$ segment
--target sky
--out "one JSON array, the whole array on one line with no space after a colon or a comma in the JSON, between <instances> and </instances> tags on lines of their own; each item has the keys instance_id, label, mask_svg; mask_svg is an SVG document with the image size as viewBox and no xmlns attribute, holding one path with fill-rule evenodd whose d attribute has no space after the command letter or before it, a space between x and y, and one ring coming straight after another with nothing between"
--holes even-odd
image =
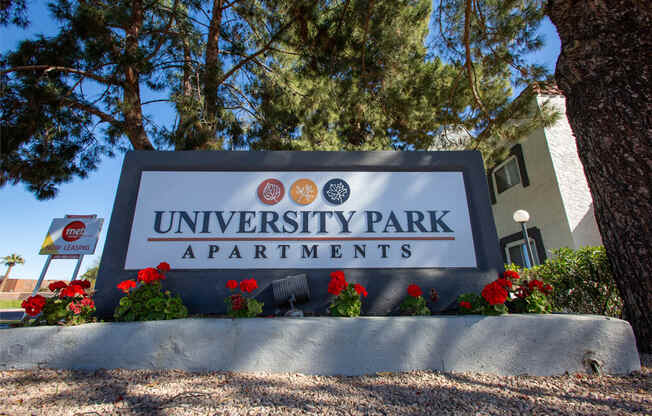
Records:
<instances>
[{"instance_id":1,"label":"sky","mask_svg":"<svg viewBox=\"0 0 652 416\"><path fill-rule=\"evenodd\" d=\"M21 255L25 260L25 264L15 266L10 273L10 278L38 279L48 256L37 254L53 218L62 218L67 214L97 214L99 218L104 218L104 224L95 253L84 257L79 274L99 263L112 211L124 155L119 154L114 158L105 158L98 169L85 179L76 178L72 181L59 187L59 193L54 199L39 201L22 184L0 187L0 257L15 253ZM36 34L53 35L57 30L56 23L50 18L42 1L29 0L31 25L26 29L8 27L0 28L0 53L4 53L16 47L21 40L30 38ZM560 42L554 27L547 18L540 29L546 43L543 49L531 55L530 61L545 65L552 73L559 53ZM52 260L45 279L69 280L72 275L76 260ZM175 116L163 105L147 108L148 112L164 125ZM0 266L0 273L4 274L6 269Z\"/></svg>"}]
</instances>

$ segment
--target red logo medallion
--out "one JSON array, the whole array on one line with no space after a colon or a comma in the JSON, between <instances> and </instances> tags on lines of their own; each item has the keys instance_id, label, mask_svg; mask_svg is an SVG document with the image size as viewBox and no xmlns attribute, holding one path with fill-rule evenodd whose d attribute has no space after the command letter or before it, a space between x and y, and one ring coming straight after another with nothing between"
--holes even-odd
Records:
<instances>
[{"instance_id":1,"label":"red logo medallion","mask_svg":"<svg viewBox=\"0 0 652 416\"><path fill-rule=\"evenodd\" d=\"M265 204L272 205L276 204L281 201L284 195L284 186L279 180L275 179L267 179L260 183L257 189L257 193L260 200Z\"/></svg>"}]
</instances>

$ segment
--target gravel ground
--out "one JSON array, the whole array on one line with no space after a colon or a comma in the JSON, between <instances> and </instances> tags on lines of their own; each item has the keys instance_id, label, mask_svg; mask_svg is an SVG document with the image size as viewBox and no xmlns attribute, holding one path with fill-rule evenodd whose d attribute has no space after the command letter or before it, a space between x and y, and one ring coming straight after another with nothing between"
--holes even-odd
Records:
<instances>
[{"instance_id":1,"label":"gravel ground","mask_svg":"<svg viewBox=\"0 0 652 416\"><path fill-rule=\"evenodd\" d=\"M643 371L625 377L595 376L576 374L553 377L536 377L528 376L506 377L466 373L455 374L420 371L401 373L384 373L360 377L328 377L297 374L280 374L215 372L194 374L180 371L116 370L91 372L60 370L0 371L0 415L300 415L313 414L336 415L446 415L652 415L652 356L643 356Z\"/></svg>"}]
</instances>

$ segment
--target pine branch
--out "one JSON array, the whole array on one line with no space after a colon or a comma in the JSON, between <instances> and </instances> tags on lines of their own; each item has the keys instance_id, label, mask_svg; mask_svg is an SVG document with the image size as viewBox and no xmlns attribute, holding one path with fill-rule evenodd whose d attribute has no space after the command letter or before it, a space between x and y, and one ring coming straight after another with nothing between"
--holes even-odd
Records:
<instances>
[{"instance_id":1,"label":"pine branch","mask_svg":"<svg viewBox=\"0 0 652 416\"><path fill-rule=\"evenodd\" d=\"M152 100L146 101L141 103L142 106L154 103L165 102L171 102L171 100L169 99L154 99L156 100Z\"/></svg>"},{"instance_id":2,"label":"pine branch","mask_svg":"<svg viewBox=\"0 0 652 416\"><path fill-rule=\"evenodd\" d=\"M235 4L236 4L243 0L234 0L226 4L222 5L221 10L225 10L231 7Z\"/></svg>"},{"instance_id":3,"label":"pine branch","mask_svg":"<svg viewBox=\"0 0 652 416\"><path fill-rule=\"evenodd\" d=\"M164 29L162 30L160 38L161 38L154 49L145 59L146 61L150 61L153 57L157 55L160 49L167 40L169 31L172 26L173 21L175 21L176 14L178 5L178 0L174 0L172 8L170 11L170 17Z\"/></svg>"},{"instance_id":4,"label":"pine branch","mask_svg":"<svg viewBox=\"0 0 652 416\"><path fill-rule=\"evenodd\" d=\"M366 52L366 45L368 33L369 23L370 21L375 0L371 0L369 4L368 12L366 18L363 38L362 47L362 55L361 59L362 59L361 71L360 82L364 85L365 74L366 70L366 64L365 60Z\"/></svg>"},{"instance_id":5,"label":"pine branch","mask_svg":"<svg viewBox=\"0 0 652 416\"><path fill-rule=\"evenodd\" d=\"M89 104L84 103L74 100L65 98L61 101L63 105L81 110L96 116L104 122L110 123L117 127L120 127L124 125L124 123L110 115Z\"/></svg>"},{"instance_id":6,"label":"pine branch","mask_svg":"<svg viewBox=\"0 0 652 416\"><path fill-rule=\"evenodd\" d=\"M472 0L465 0L465 10L464 31L463 40L465 51L465 66L470 86L475 102L485 115L488 115L486 109L479 96L475 86L475 79L471 54L470 35L470 23L472 12Z\"/></svg>"},{"instance_id":7,"label":"pine branch","mask_svg":"<svg viewBox=\"0 0 652 416\"><path fill-rule=\"evenodd\" d=\"M218 85L221 85L225 81L238 70L261 54L270 49L272 45L281 34L290 27L293 22L291 21L282 27L273 37L260 49L241 61L229 70L219 81Z\"/></svg>"},{"instance_id":8,"label":"pine branch","mask_svg":"<svg viewBox=\"0 0 652 416\"><path fill-rule=\"evenodd\" d=\"M350 1L351 0L346 0L344 6L342 14L338 22L335 33L337 35L340 31L341 25L345 17ZM334 60L337 49L338 48L333 48L333 50L331 54L330 65L330 70L331 74L333 72Z\"/></svg>"},{"instance_id":9,"label":"pine branch","mask_svg":"<svg viewBox=\"0 0 652 416\"><path fill-rule=\"evenodd\" d=\"M19 66L0 71L0 75L2 75L14 72L25 71L35 71L42 70L46 73L52 71L71 73L77 74L89 78L106 85L115 85L119 83L117 81L88 72L69 67L45 65L29 65L27 66Z\"/></svg>"}]
</instances>

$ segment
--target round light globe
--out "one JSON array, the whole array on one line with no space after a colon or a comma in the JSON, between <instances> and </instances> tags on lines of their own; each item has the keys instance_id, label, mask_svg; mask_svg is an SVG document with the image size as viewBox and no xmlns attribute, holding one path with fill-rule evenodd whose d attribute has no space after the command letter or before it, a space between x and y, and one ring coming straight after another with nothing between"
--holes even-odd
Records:
<instances>
[{"instance_id":1,"label":"round light globe","mask_svg":"<svg viewBox=\"0 0 652 416\"><path fill-rule=\"evenodd\" d=\"M513 216L513 220L518 223L523 223L529 221L530 217L529 213L527 211L523 210L518 210L514 212Z\"/></svg>"}]
</instances>

